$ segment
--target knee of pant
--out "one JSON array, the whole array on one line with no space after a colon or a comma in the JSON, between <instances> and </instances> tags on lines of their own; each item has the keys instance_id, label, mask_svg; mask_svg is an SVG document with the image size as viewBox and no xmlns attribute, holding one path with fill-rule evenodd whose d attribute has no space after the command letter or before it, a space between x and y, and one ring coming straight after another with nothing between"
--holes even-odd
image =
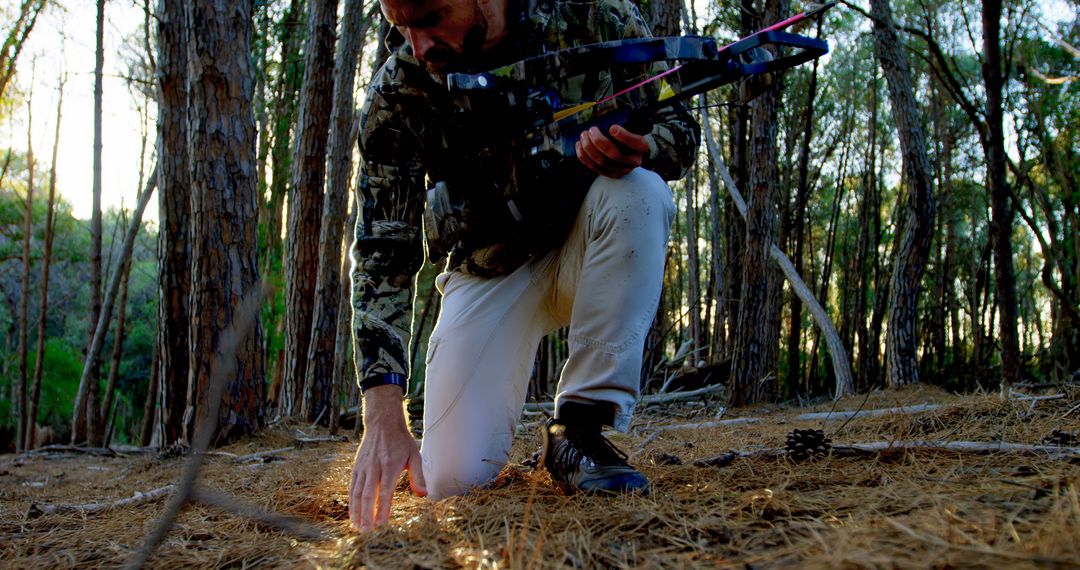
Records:
<instances>
[{"instance_id":1,"label":"knee of pant","mask_svg":"<svg viewBox=\"0 0 1080 570\"><path fill-rule=\"evenodd\" d=\"M465 457L461 454L448 453L431 462L425 458L423 469L428 492L428 498L435 500L467 493L474 488L489 482L495 478L499 471L499 467L486 462Z\"/></svg>"},{"instance_id":2,"label":"knee of pant","mask_svg":"<svg viewBox=\"0 0 1080 570\"><path fill-rule=\"evenodd\" d=\"M621 178L617 179L602 177L598 179L594 189L599 191L597 198L599 202L620 213L621 218L635 215L652 217L655 213L660 213L657 219L669 226L674 217L676 209L671 189L663 179L653 172L642 168L637 168Z\"/></svg>"}]
</instances>

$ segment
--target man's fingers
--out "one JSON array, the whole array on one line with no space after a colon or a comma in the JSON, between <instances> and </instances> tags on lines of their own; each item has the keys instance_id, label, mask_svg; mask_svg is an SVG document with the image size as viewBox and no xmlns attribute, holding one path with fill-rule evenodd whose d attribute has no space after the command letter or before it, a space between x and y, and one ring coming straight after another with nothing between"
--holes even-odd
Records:
<instances>
[{"instance_id":1,"label":"man's fingers","mask_svg":"<svg viewBox=\"0 0 1080 570\"><path fill-rule=\"evenodd\" d=\"M407 466L411 490L417 495L426 497L428 493L422 467L422 458L418 449L413 449L410 456Z\"/></svg>"},{"instance_id":2,"label":"man's fingers","mask_svg":"<svg viewBox=\"0 0 1080 570\"><path fill-rule=\"evenodd\" d=\"M644 155L649 152L649 145L647 140L644 136L633 133L620 125L614 125L608 130L611 136L634 152Z\"/></svg>"},{"instance_id":3,"label":"man's fingers","mask_svg":"<svg viewBox=\"0 0 1080 570\"><path fill-rule=\"evenodd\" d=\"M362 525L361 516L360 492L363 488L364 477L359 470L354 470L353 477L350 484L349 495L349 513L350 519L355 529L360 529Z\"/></svg>"},{"instance_id":4,"label":"man's fingers","mask_svg":"<svg viewBox=\"0 0 1080 570\"><path fill-rule=\"evenodd\" d=\"M583 144L583 149L593 161L611 170L631 169L638 165L632 162L634 157L625 154L609 139L600 132L598 128L594 127L582 134Z\"/></svg>"},{"instance_id":5,"label":"man's fingers","mask_svg":"<svg viewBox=\"0 0 1080 570\"><path fill-rule=\"evenodd\" d=\"M397 475L392 475L390 471L384 471L382 476L378 482L377 509L374 515L375 526L381 525L387 522L389 518L394 491L396 487ZM399 475L401 470L395 470Z\"/></svg>"},{"instance_id":6,"label":"man's fingers","mask_svg":"<svg viewBox=\"0 0 1080 570\"><path fill-rule=\"evenodd\" d=\"M363 480L363 485L360 490L361 494L359 519L360 517L360 530L370 530L374 525L375 507L378 493L379 477L377 473L369 473Z\"/></svg>"},{"instance_id":7,"label":"man's fingers","mask_svg":"<svg viewBox=\"0 0 1080 570\"><path fill-rule=\"evenodd\" d=\"M611 170L596 162L583 150L584 144L581 140L576 143L576 154L583 165L590 170L604 176L615 178L621 176L621 174L617 174L611 171Z\"/></svg>"}]
</instances>

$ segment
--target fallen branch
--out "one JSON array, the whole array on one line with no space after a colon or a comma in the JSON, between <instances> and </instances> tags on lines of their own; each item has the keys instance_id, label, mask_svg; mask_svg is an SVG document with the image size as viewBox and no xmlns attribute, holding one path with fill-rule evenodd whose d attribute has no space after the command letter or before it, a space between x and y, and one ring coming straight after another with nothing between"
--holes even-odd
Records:
<instances>
[{"instance_id":1,"label":"fallen branch","mask_svg":"<svg viewBox=\"0 0 1080 570\"><path fill-rule=\"evenodd\" d=\"M824 457L846 457L876 455L881 453L919 449L931 451L943 451L973 453L988 453L1003 452L1045 454L1054 457L1080 457L1080 447L1070 447L1001 442L947 441L909 440L905 441L888 441L834 445ZM693 465L700 467L725 467L736 459L773 458L789 455L785 447L751 451L733 450L720 455L696 460Z\"/></svg>"},{"instance_id":2,"label":"fallen branch","mask_svg":"<svg viewBox=\"0 0 1080 570\"><path fill-rule=\"evenodd\" d=\"M348 437L341 435L327 435L325 436L313 436L297 437L295 441L302 446L306 444L316 444L326 442L332 442L337 443L349 441Z\"/></svg>"},{"instance_id":3,"label":"fallen branch","mask_svg":"<svg viewBox=\"0 0 1080 570\"><path fill-rule=\"evenodd\" d=\"M1048 395L1030 395L1010 389L1009 392L1009 398L1014 400L1027 401L1035 401L1061 399L1066 397L1063 393Z\"/></svg>"},{"instance_id":4,"label":"fallen branch","mask_svg":"<svg viewBox=\"0 0 1080 570\"><path fill-rule=\"evenodd\" d=\"M648 395L641 398L638 403L639 407L694 399L706 395L723 390L725 386L718 384L690 391ZM542 402L540 403L527 403L524 407L524 413L529 414L545 411L550 412L554 411L554 402Z\"/></svg>"},{"instance_id":5,"label":"fallen branch","mask_svg":"<svg viewBox=\"0 0 1080 570\"><path fill-rule=\"evenodd\" d=\"M931 411L944 407L936 404L922 404L920 405L908 406L880 409L845 411L815 412L801 414L792 419L795 421L811 421L815 420L830 421L838 421L850 419L856 417L875 417L892 414L910 414Z\"/></svg>"},{"instance_id":6,"label":"fallen branch","mask_svg":"<svg viewBox=\"0 0 1080 570\"><path fill-rule=\"evenodd\" d=\"M203 455L225 457L230 459L236 462L241 463L256 461L269 461L279 454L296 449L291 446L289 447L279 448L261 451L243 455L238 455L233 453L213 450L204 452Z\"/></svg>"},{"instance_id":7,"label":"fallen branch","mask_svg":"<svg viewBox=\"0 0 1080 570\"><path fill-rule=\"evenodd\" d=\"M838 451L841 455L850 451L856 454L865 453L874 453L899 449L921 449L980 453L999 452L1044 453L1051 455L1072 456L1080 456L1080 447L1069 447L1050 445L1041 445L1001 442L944 441L911 440L907 441L860 443L834 446L832 451L835 455Z\"/></svg>"},{"instance_id":8,"label":"fallen branch","mask_svg":"<svg viewBox=\"0 0 1080 570\"><path fill-rule=\"evenodd\" d=\"M58 504L32 503L27 512L27 518L36 518L41 516L62 513L79 513L90 514L120 508L139 505L153 501L171 494L176 490L176 485L169 485L143 493L137 491L133 496L105 503L73 504Z\"/></svg>"},{"instance_id":9,"label":"fallen branch","mask_svg":"<svg viewBox=\"0 0 1080 570\"><path fill-rule=\"evenodd\" d=\"M236 514L265 525L277 528L295 536L307 539L324 539L328 537L327 533L321 529L297 517L271 512L237 498L203 486L197 486L192 489L191 499L200 503L217 508L221 510Z\"/></svg>"},{"instance_id":10,"label":"fallen branch","mask_svg":"<svg viewBox=\"0 0 1080 570\"><path fill-rule=\"evenodd\" d=\"M51 453L73 453L112 457L117 455L117 452L108 448L82 447L74 445L60 444L52 444L24 452L23 456L48 454Z\"/></svg>"}]
</instances>

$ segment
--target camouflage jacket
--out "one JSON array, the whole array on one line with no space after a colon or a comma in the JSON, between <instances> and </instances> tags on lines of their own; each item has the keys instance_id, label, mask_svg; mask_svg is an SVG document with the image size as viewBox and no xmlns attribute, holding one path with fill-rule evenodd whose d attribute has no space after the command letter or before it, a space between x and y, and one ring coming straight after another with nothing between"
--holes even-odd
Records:
<instances>
[{"instance_id":1,"label":"camouflage jacket","mask_svg":"<svg viewBox=\"0 0 1080 570\"><path fill-rule=\"evenodd\" d=\"M421 224L428 181L443 180L447 170L456 167L444 151L443 121L452 104L443 80L428 73L406 44L398 45L370 84L363 107L359 148L362 160L358 195L362 209L357 221L352 249L352 294L354 350L359 380L390 374L408 378L414 279L425 260ZM512 7L520 16L498 51L501 65L546 52L600 42L652 35L635 6L628 0L531 0L528 6ZM691 165L698 145L699 127L682 107L657 116L649 138L650 152L643 165L670 181L682 177ZM507 274L525 262L532 253L514 247L513 239L487 247L472 249L458 247L450 251L448 269L484 276ZM635 77L613 77L608 72L583 87L577 101L563 99L567 105L596 99L643 77L645 69ZM567 213L571 220L577 211Z\"/></svg>"}]
</instances>

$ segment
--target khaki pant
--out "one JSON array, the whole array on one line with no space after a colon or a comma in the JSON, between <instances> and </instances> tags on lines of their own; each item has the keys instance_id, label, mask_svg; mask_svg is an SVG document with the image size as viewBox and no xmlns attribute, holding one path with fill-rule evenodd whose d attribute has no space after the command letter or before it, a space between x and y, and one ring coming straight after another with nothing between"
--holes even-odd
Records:
<instances>
[{"instance_id":1,"label":"khaki pant","mask_svg":"<svg viewBox=\"0 0 1080 570\"><path fill-rule=\"evenodd\" d=\"M556 396L556 418L566 402L613 404L613 427L626 431L638 393L644 338L657 309L662 284L667 242L675 208L669 187L655 173L639 168L620 179L601 177L592 185L565 244L551 254L531 261L507 276L487 279L456 272L443 272L435 282L444 299L428 348L422 457L424 473L431 499L460 494L492 480L507 461L515 428L521 413L537 348L545 333L569 325L569 356L560 378Z\"/></svg>"}]
</instances>

